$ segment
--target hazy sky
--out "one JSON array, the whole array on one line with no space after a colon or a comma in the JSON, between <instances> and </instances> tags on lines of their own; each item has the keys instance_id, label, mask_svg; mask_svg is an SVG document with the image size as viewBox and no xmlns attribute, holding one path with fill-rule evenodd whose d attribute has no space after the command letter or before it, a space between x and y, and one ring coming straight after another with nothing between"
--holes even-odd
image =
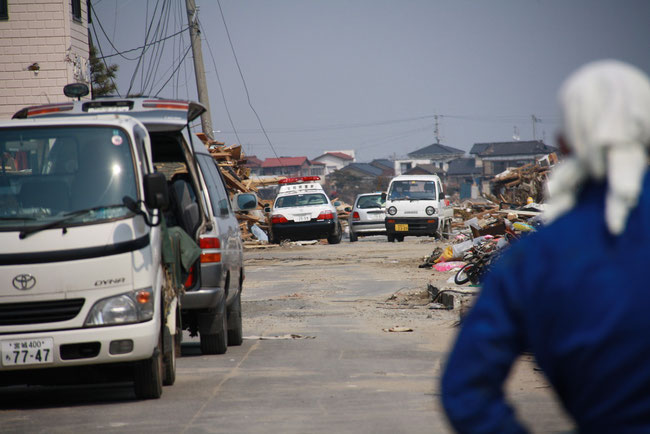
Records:
<instances>
[{"instance_id":1,"label":"hazy sky","mask_svg":"<svg viewBox=\"0 0 650 434\"><path fill-rule=\"evenodd\" d=\"M229 144L242 143L247 154L255 154L262 158L278 156L306 156L313 159L328 150L355 149L358 162L403 155L435 142L434 115L438 115L440 143L468 151L475 142L510 141L517 130L521 140L533 140L533 114L539 119L535 128L536 136L552 146L558 123L556 92L563 79L580 65L596 59L613 58L629 62L650 73L650 0L219 0L252 104L271 140L269 144L248 101L216 0L196 0L202 29L203 53L216 138ZM149 41L186 29L185 0L93 0L96 14L93 21L104 56L115 53L98 25L120 52L142 46L153 15ZM134 77L141 50L129 52L106 60L120 66L117 83L121 94L126 93L133 78L132 92L197 100L191 51L180 63L190 44L187 32L150 48ZM223 88L224 100L217 78L218 73Z\"/></svg>"}]
</instances>

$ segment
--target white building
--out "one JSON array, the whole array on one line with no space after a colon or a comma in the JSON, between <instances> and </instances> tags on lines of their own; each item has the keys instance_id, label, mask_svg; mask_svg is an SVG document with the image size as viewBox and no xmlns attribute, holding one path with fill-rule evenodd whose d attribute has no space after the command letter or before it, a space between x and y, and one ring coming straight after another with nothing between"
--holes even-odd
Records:
<instances>
[{"instance_id":1,"label":"white building","mask_svg":"<svg viewBox=\"0 0 650 434\"><path fill-rule=\"evenodd\" d=\"M0 119L10 118L17 111L26 106L69 101L63 94L63 87L67 84L75 82L90 83L87 6L87 2L82 0L0 0L0 91Z\"/></svg>"},{"instance_id":2,"label":"white building","mask_svg":"<svg viewBox=\"0 0 650 434\"><path fill-rule=\"evenodd\" d=\"M337 170L341 169L351 163L355 161L354 155L354 151L328 151L318 157L311 160L313 161L325 164L325 176Z\"/></svg>"}]
</instances>

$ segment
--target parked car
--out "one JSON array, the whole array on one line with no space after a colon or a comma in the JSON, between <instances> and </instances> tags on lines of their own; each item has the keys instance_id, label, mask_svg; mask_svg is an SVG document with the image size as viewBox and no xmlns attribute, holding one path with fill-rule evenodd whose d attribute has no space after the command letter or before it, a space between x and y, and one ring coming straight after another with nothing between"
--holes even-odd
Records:
<instances>
[{"instance_id":1,"label":"parked car","mask_svg":"<svg viewBox=\"0 0 650 434\"><path fill-rule=\"evenodd\" d=\"M382 192L369 193L359 194L356 198L352 209L348 218L348 222L350 242L356 242L359 236L378 235L386 235L385 216L385 197L382 197Z\"/></svg>"},{"instance_id":2,"label":"parked car","mask_svg":"<svg viewBox=\"0 0 650 434\"><path fill-rule=\"evenodd\" d=\"M205 354L225 354L228 345L242 344L241 294L244 277L242 244L239 227L221 174L205 146L189 129L190 123L204 112L205 108L197 102L138 97L134 98L106 98L71 102L26 108L15 114L14 118L58 117L65 116L95 116L99 113L117 113L135 118L144 124L147 131L137 129L135 134L151 140L151 157L157 171L163 173L167 180L171 205L166 214L171 224L182 227L203 251L200 257L192 266L186 281L178 321L192 336L199 335L201 351ZM251 209L257 206L257 200L239 200L242 195L236 195L234 201L244 204L240 209ZM177 336L176 348L179 353L181 332Z\"/></svg>"},{"instance_id":3,"label":"parked car","mask_svg":"<svg viewBox=\"0 0 650 434\"><path fill-rule=\"evenodd\" d=\"M320 177L316 176L289 178L280 181L280 189L273 206L271 214L271 241L278 244L282 239L299 240L310 240L326 238L330 244L338 244L342 237L342 229L338 217L337 211L319 183Z\"/></svg>"},{"instance_id":4,"label":"parked car","mask_svg":"<svg viewBox=\"0 0 650 434\"><path fill-rule=\"evenodd\" d=\"M397 241L402 242L405 236L429 236L437 238L448 238L451 228L451 223L453 216L453 210L445 196L440 178L435 175L401 175L393 178L389 185L386 203L386 234L389 242Z\"/></svg>"}]
</instances>

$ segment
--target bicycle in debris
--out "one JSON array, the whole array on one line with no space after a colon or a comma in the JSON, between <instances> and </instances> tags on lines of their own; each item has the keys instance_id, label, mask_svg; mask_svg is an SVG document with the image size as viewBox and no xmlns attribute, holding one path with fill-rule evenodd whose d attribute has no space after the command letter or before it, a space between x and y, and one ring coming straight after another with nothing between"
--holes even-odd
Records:
<instances>
[{"instance_id":1,"label":"bicycle in debris","mask_svg":"<svg viewBox=\"0 0 650 434\"><path fill-rule=\"evenodd\" d=\"M464 256L463 260L468 263L456 273L454 280L457 285L462 285L469 282L473 284L478 284L485 273L489 268L491 264L498 256L500 252L496 242L492 240L470 248Z\"/></svg>"}]
</instances>

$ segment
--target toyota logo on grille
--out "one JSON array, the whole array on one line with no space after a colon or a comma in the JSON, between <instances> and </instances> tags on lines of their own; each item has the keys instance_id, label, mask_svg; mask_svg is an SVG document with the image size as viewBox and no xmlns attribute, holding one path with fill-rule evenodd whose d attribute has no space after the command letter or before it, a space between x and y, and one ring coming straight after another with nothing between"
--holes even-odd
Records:
<instances>
[{"instance_id":1,"label":"toyota logo on grille","mask_svg":"<svg viewBox=\"0 0 650 434\"><path fill-rule=\"evenodd\" d=\"M12 282L15 289L22 290L28 290L32 289L35 285L36 281L35 277L29 274L22 274L15 276Z\"/></svg>"}]
</instances>

